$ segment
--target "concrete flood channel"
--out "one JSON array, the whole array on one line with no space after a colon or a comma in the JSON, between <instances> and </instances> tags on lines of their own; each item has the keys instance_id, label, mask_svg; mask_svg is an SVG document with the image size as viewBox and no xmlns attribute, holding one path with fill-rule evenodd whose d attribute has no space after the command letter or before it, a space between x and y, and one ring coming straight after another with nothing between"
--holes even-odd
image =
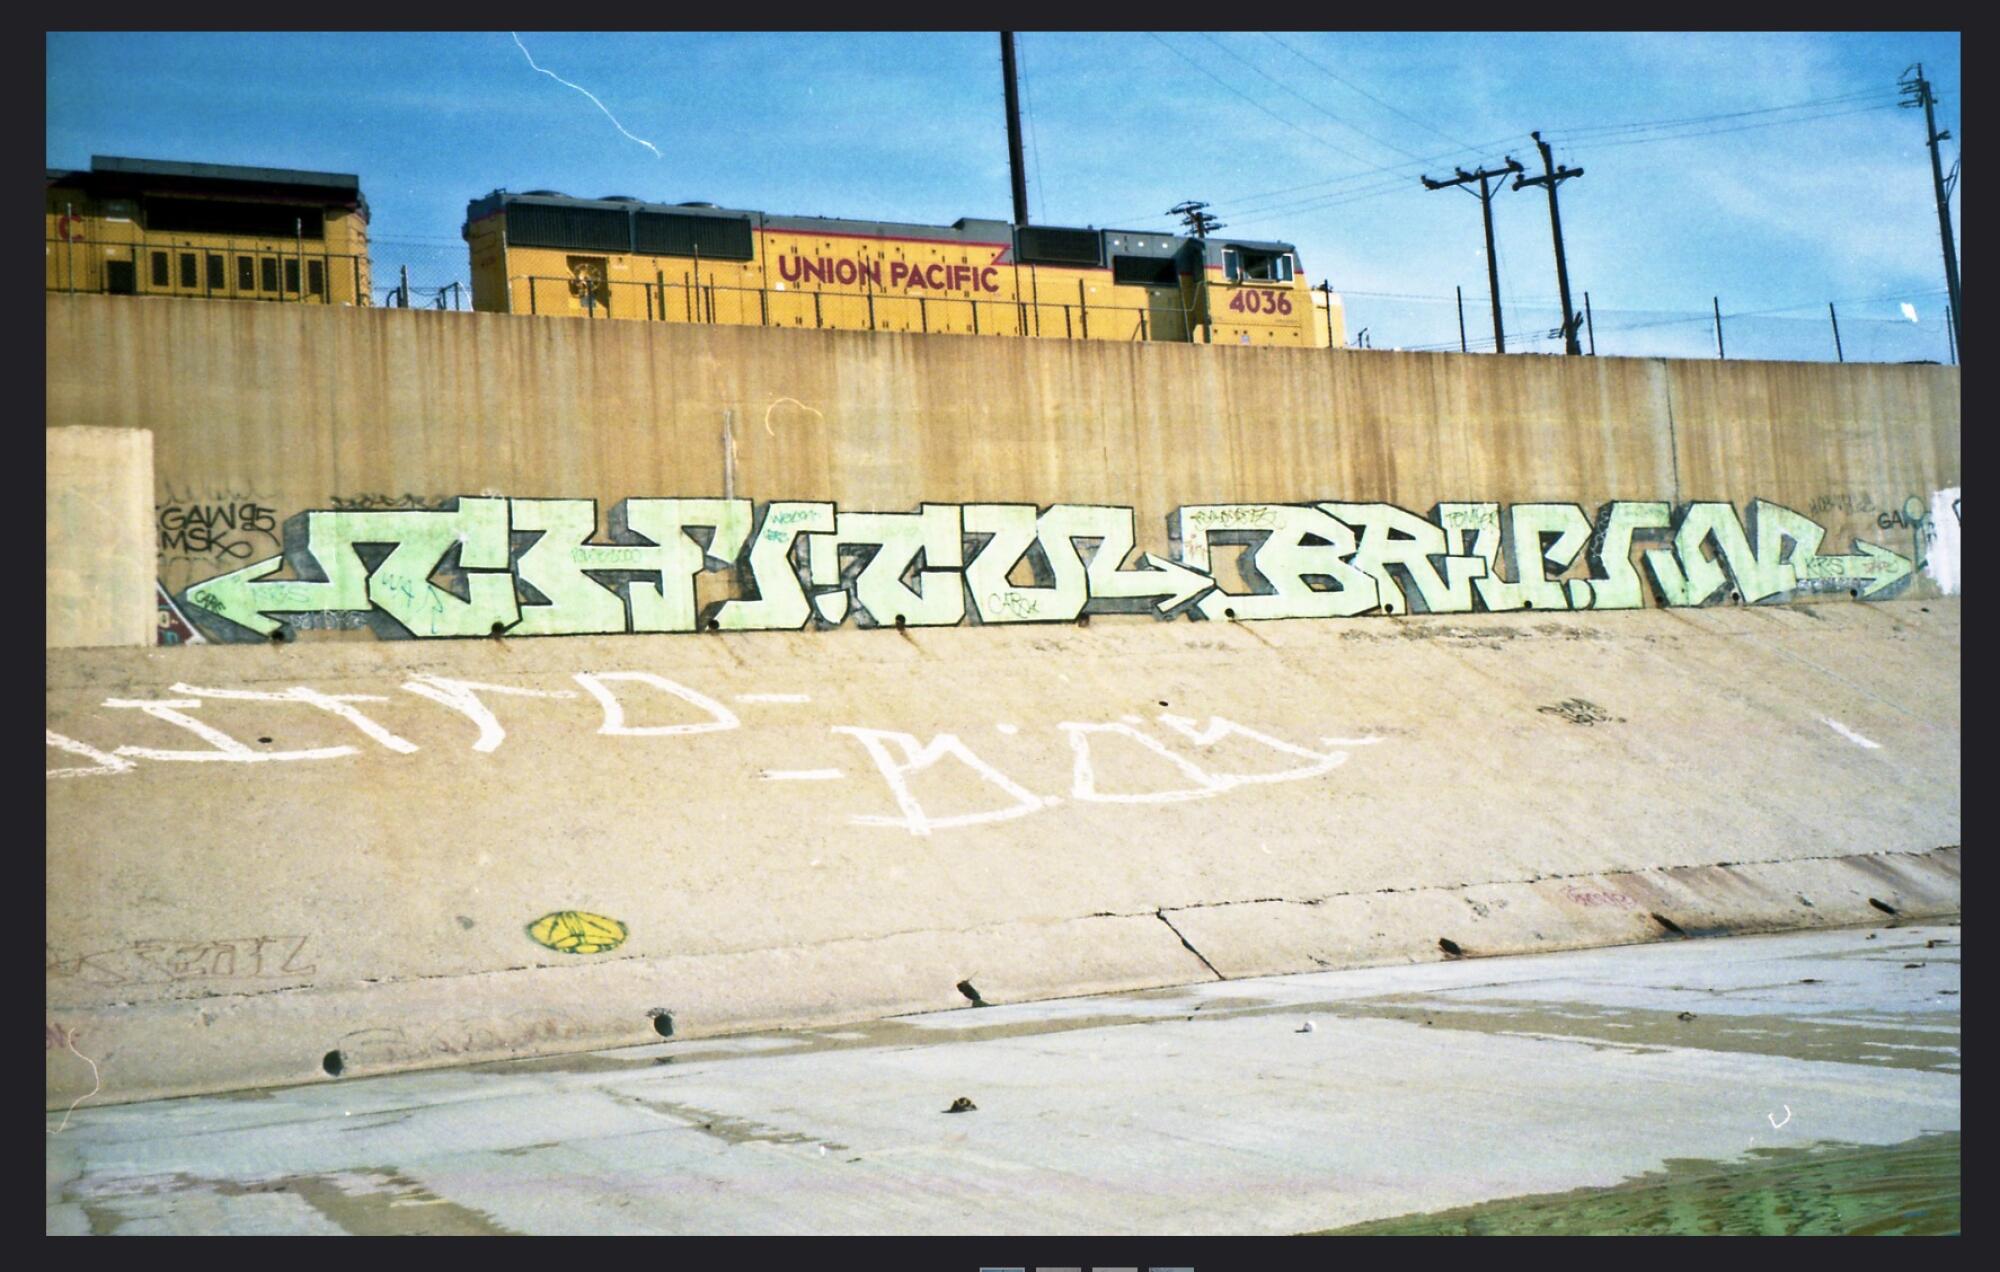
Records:
<instances>
[{"instance_id":1,"label":"concrete flood channel","mask_svg":"<svg viewBox=\"0 0 2000 1272\"><path fill-rule=\"evenodd\" d=\"M1269 977L1013 1006L978 1006L849 1026L677 1041L601 1052L75 1111L47 1125L47 1230L52 1233L1421 1233L1956 1232L1959 1226L1959 925L1938 921Z\"/></svg>"}]
</instances>

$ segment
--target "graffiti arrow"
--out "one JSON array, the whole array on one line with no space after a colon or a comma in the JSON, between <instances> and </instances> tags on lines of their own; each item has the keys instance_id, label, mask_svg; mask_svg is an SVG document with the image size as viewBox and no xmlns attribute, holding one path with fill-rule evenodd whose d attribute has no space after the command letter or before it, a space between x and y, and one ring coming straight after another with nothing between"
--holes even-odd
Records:
<instances>
[{"instance_id":1,"label":"graffiti arrow","mask_svg":"<svg viewBox=\"0 0 2000 1272\"><path fill-rule=\"evenodd\" d=\"M1802 579L1840 579L1867 584L1859 590L1862 597L1872 596L1911 573L1914 567L1910 559L1868 542L1856 539L1853 545L1860 550L1856 555L1844 556L1817 555L1804 562L1798 573Z\"/></svg>"},{"instance_id":2,"label":"graffiti arrow","mask_svg":"<svg viewBox=\"0 0 2000 1272\"><path fill-rule=\"evenodd\" d=\"M1210 576L1183 563L1148 552L1142 558L1157 576L1155 593L1164 597L1155 607L1162 613L1167 613L1189 602L1215 586Z\"/></svg>"},{"instance_id":3,"label":"graffiti arrow","mask_svg":"<svg viewBox=\"0 0 2000 1272\"><path fill-rule=\"evenodd\" d=\"M1117 555L1111 551L1101 550L1092 562L1088 573L1090 594L1093 599L1126 600L1159 597L1155 607L1163 614L1182 606L1213 587L1215 582L1208 575L1179 561L1160 557L1150 552L1142 554L1146 569L1121 570L1103 567L1107 562L1115 566Z\"/></svg>"},{"instance_id":4,"label":"graffiti arrow","mask_svg":"<svg viewBox=\"0 0 2000 1272\"><path fill-rule=\"evenodd\" d=\"M275 572L283 566L284 558L281 554L252 564L239 570L209 579L185 589L180 598L190 610L214 615L249 629L262 636L270 636L278 630L280 624L263 616L253 596L253 581Z\"/></svg>"}]
</instances>

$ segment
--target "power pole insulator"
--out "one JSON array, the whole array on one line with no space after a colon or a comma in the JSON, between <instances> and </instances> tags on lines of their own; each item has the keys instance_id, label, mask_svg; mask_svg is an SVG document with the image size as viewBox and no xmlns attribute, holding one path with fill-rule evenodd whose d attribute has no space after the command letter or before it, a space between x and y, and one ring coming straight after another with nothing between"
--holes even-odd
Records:
<instances>
[{"instance_id":1,"label":"power pole insulator","mask_svg":"<svg viewBox=\"0 0 2000 1272\"><path fill-rule=\"evenodd\" d=\"M1497 257L1491 211L1491 198L1495 191L1488 183L1490 179L1524 172L1522 167L1511 155L1505 157L1503 168L1468 172L1462 167L1456 168L1455 180L1435 181L1425 175L1419 178L1427 190L1468 187L1473 181L1478 183L1477 197L1481 200L1496 353L1504 354L1506 350L1497 267Z\"/></svg>"},{"instance_id":2,"label":"power pole insulator","mask_svg":"<svg viewBox=\"0 0 2000 1272\"><path fill-rule=\"evenodd\" d=\"M1197 238L1205 238L1211 231L1226 227L1224 223L1204 210L1211 205L1198 201L1185 201L1168 210L1168 215L1179 216Z\"/></svg>"}]
</instances>

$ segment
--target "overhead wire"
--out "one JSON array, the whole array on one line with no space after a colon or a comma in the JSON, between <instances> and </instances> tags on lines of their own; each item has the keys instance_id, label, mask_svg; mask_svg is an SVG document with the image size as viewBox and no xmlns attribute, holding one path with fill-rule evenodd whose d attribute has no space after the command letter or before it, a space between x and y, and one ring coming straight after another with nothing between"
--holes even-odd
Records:
<instances>
[{"instance_id":1,"label":"overhead wire","mask_svg":"<svg viewBox=\"0 0 2000 1272\"><path fill-rule=\"evenodd\" d=\"M1276 85L1282 91L1298 99L1314 110L1379 146L1420 162L1422 158L1413 152L1374 136L1295 90L1205 32L1200 36L1230 57L1249 67L1254 73Z\"/></svg>"},{"instance_id":2,"label":"overhead wire","mask_svg":"<svg viewBox=\"0 0 2000 1272\"><path fill-rule=\"evenodd\" d=\"M1353 91L1373 101L1401 117L1468 150L1478 148L1407 113L1349 80L1273 34L1266 32L1265 37Z\"/></svg>"}]
</instances>

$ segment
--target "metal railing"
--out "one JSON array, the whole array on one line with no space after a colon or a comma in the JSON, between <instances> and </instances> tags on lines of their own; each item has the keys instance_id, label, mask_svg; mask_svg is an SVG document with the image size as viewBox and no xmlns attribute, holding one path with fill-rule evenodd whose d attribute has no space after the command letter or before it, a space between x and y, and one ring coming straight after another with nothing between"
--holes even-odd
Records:
<instances>
[{"instance_id":1,"label":"metal railing","mask_svg":"<svg viewBox=\"0 0 2000 1272\"><path fill-rule=\"evenodd\" d=\"M1043 293L1017 299L911 295L870 290L800 290L735 286L699 281L689 273L673 280L659 270L652 281L607 280L566 276L517 275L509 279L509 309L516 313L707 324L1147 341L1191 342L1201 326L1184 296L1164 297L1144 306L1092 300L1081 282L1074 299Z\"/></svg>"},{"instance_id":2,"label":"metal railing","mask_svg":"<svg viewBox=\"0 0 2000 1272\"><path fill-rule=\"evenodd\" d=\"M293 303L368 305L367 256L311 249L302 239L290 245L272 246L276 240L227 238L217 242L191 242L179 237L135 233L121 238L52 235L45 239L45 292L154 295Z\"/></svg>"}]
</instances>

